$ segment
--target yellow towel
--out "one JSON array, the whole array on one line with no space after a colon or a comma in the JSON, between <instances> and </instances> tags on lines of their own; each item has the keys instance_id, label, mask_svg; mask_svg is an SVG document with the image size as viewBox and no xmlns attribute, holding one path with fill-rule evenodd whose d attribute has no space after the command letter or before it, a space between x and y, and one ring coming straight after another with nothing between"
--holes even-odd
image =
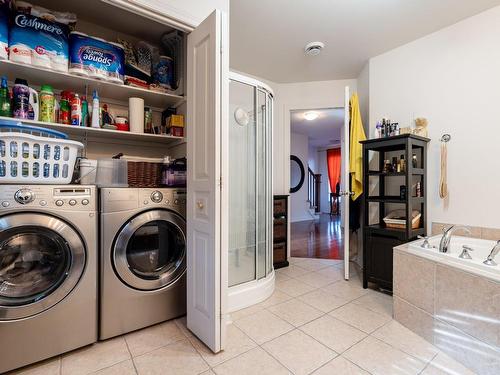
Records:
<instances>
[{"instance_id":1,"label":"yellow towel","mask_svg":"<svg viewBox=\"0 0 500 375\"><path fill-rule=\"evenodd\" d=\"M363 192L363 173L362 146L359 142L367 139L364 131L359 105L358 94L353 94L350 100L350 150L349 168L351 176L351 188L354 193L352 196L352 200L356 200Z\"/></svg>"}]
</instances>

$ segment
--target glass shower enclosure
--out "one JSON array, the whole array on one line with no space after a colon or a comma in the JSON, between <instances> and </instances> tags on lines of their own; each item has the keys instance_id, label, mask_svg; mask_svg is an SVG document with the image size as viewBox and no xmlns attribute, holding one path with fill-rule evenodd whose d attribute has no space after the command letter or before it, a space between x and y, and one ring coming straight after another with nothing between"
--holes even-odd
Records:
<instances>
[{"instance_id":1,"label":"glass shower enclosure","mask_svg":"<svg viewBox=\"0 0 500 375\"><path fill-rule=\"evenodd\" d=\"M228 259L229 311L234 311L259 302L269 296L274 288L274 274L272 266L272 139L273 91L263 83L245 76L231 72L229 88L229 176L229 250Z\"/></svg>"}]
</instances>

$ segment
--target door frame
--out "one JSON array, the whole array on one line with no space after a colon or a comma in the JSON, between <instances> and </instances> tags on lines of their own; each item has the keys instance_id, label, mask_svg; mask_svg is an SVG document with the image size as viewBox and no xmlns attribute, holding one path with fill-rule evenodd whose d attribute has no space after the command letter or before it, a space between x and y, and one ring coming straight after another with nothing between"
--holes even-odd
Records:
<instances>
[{"instance_id":1,"label":"door frame","mask_svg":"<svg viewBox=\"0 0 500 375\"><path fill-rule=\"evenodd\" d=\"M286 159L286 165L282 172L282 177L284 180L288 196L287 197L288 201L287 203L289 208L291 206L290 181L290 161L289 163L291 152L291 111L297 111L333 109L345 109L343 101L341 106L332 102L315 105L290 105L286 104L282 106L282 112L281 114L285 125L282 130L283 131L282 136L285 143L283 146L285 151L287 151L285 155ZM291 224L290 215L287 216L287 238L291 238ZM290 241L287 242L287 258L291 258L291 252ZM342 156L344 156L342 142L337 145L341 148ZM345 240L349 241L348 236ZM343 158L341 162L343 162Z\"/></svg>"}]
</instances>

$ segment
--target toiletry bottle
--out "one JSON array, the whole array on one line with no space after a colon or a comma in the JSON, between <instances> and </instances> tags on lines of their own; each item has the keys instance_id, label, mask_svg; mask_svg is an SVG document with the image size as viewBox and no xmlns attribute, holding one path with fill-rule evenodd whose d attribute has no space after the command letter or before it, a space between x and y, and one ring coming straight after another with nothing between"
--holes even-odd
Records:
<instances>
[{"instance_id":1,"label":"toiletry bottle","mask_svg":"<svg viewBox=\"0 0 500 375\"><path fill-rule=\"evenodd\" d=\"M80 125L84 127L88 127L88 119L89 115L88 110L88 103L86 99L86 96L83 96L81 102L82 119Z\"/></svg>"},{"instance_id":2,"label":"toiletry bottle","mask_svg":"<svg viewBox=\"0 0 500 375\"><path fill-rule=\"evenodd\" d=\"M61 94L61 99L59 105L59 113L58 122L62 124L67 124L68 126L71 122L71 111L70 102L72 94L71 92L67 91L62 91Z\"/></svg>"},{"instance_id":3,"label":"toiletry bottle","mask_svg":"<svg viewBox=\"0 0 500 375\"><path fill-rule=\"evenodd\" d=\"M417 156L418 155L414 154L412 156L412 167L414 168L418 168L418 163Z\"/></svg>"},{"instance_id":4,"label":"toiletry bottle","mask_svg":"<svg viewBox=\"0 0 500 375\"><path fill-rule=\"evenodd\" d=\"M99 98L97 90L94 90L93 95L92 108L92 112L91 127L96 128L100 128L100 113Z\"/></svg>"},{"instance_id":5,"label":"toiletry bottle","mask_svg":"<svg viewBox=\"0 0 500 375\"><path fill-rule=\"evenodd\" d=\"M401 172L406 172L406 162L404 154L403 153L400 157L400 166Z\"/></svg>"},{"instance_id":6,"label":"toiletry bottle","mask_svg":"<svg viewBox=\"0 0 500 375\"><path fill-rule=\"evenodd\" d=\"M0 93L0 116L11 117L11 107L10 98L7 81L7 79L4 75L1 80Z\"/></svg>"},{"instance_id":7,"label":"toiletry bottle","mask_svg":"<svg viewBox=\"0 0 500 375\"><path fill-rule=\"evenodd\" d=\"M55 96L51 85L42 85L41 90L39 95L40 103L40 107L39 120L43 122L55 122Z\"/></svg>"},{"instance_id":8,"label":"toiletry bottle","mask_svg":"<svg viewBox=\"0 0 500 375\"><path fill-rule=\"evenodd\" d=\"M398 172L398 159L397 157L393 157L392 160L392 172Z\"/></svg>"},{"instance_id":9,"label":"toiletry bottle","mask_svg":"<svg viewBox=\"0 0 500 375\"><path fill-rule=\"evenodd\" d=\"M416 187L416 197L420 197L422 196L421 189L421 182L419 182L421 181L417 182Z\"/></svg>"},{"instance_id":10,"label":"toiletry bottle","mask_svg":"<svg viewBox=\"0 0 500 375\"><path fill-rule=\"evenodd\" d=\"M79 126L81 125L82 117L82 103L80 98L78 94L76 92L74 96L71 100L71 125Z\"/></svg>"},{"instance_id":11,"label":"toiletry bottle","mask_svg":"<svg viewBox=\"0 0 500 375\"><path fill-rule=\"evenodd\" d=\"M382 134L382 130L381 132L382 126L380 121L378 121L376 125L375 137L377 138L381 138Z\"/></svg>"}]
</instances>

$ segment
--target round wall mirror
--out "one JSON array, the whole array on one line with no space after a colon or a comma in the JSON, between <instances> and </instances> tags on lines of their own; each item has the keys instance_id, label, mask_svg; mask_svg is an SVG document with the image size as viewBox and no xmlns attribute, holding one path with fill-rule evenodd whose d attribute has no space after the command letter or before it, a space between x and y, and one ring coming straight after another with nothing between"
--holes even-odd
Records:
<instances>
[{"instance_id":1,"label":"round wall mirror","mask_svg":"<svg viewBox=\"0 0 500 375\"><path fill-rule=\"evenodd\" d=\"M290 193L294 193L300 190L304 182L305 178L305 171L304 166L301 160L295 155L290 155Z\"/></svg>"}]
</instances>

